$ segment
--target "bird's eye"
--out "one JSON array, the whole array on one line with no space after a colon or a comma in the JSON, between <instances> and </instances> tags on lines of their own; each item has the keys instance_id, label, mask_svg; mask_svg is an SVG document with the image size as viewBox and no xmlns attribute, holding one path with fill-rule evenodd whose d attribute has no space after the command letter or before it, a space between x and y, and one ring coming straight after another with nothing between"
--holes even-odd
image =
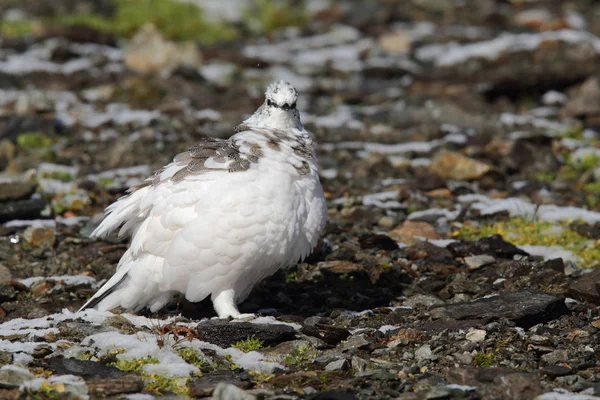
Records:
<instances>
[{"instance_id":1,"label":"bird's eye","mask_svg":"<svg viewBox=\"0 0 600 400\"><path fill-rule=\"evenodd\" d=\"M291 109L295 109L296 107L296 102L294 102L290 107Z\"/></svg>"},{"instance_id":2,"label":"bird's eye","mask_svg":"<svg viewBox=\"0 0 600 400\"><path fill-rule=\"evenodd\" d=\"M269 99L267 99L267 105L269 106L273 106L273 102Z\"/></svg>"}]
</instances>

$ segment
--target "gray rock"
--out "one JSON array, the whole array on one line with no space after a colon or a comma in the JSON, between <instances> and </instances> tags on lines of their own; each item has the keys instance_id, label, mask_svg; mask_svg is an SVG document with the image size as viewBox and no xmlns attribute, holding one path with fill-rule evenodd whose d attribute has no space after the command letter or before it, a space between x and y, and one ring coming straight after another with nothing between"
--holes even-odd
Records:
<instances>
[{"instance_id":1,"label":"gray rock","mask_svg":"<svg viewBox=\"0 0 600 400\"><path fill-rule=\"evenodd\" d=\"M472 270L478 269L483 266L488 265L495 262L495 258L493 256L482 254L484 255L469 256L464 258L464 261L468 268Z\"/></svg>"},{"instance_id":2,"label":"gray rock","mask_svg":"<svg viewBox=\"0 0 600 400\"><path fill-rule=\"evenodd\" d=\"M357 334L359 335L354 335L349 338L344 342L341 343L342 352L343 351L345 351L353 349L358 349L362 347L366 346L370 344L370 341L365 338L367 337L363 334Z\"/></svg>"},{"instance_id":3,"label":"gray rock","mask_svg":"<svg viewBox=\"0 0 600 400\"><path fill-rule=\"evenodd\" d=\"M344 371L348 369L349 368L349 364L347 360L345 359L340 359L335 361L331 362L325 366L325 370L328 371Z\"/></svg>"},{"instance_id":4,"label":"gray rock","mask_svg":"<svg viewBox=\"0 0 600 400\"><path fill-rule=\"evenodd\" d=\"M555 364L567 362L569 361L569 359L567 351L563 349L559 349L551 352L547 354L541 356L541 360L549 364Z\"/></svg>"},{"instance_id":5,"label":"gray rock","mask_svg":"<svg viewBox=\"0 0 600 400\"><path fill-rule=\"evenodd\" d=\"M5 182L0 182L0 202L20 200L28 198L31 194L35 192L36 184L33 182L20 182L9 181Z\"/></svg>"},{"instance_id":6,"label":"gray rock","mask_svg":"<svg viewBox=\"0 0 600 400\"><path fill-rule=\"evenodd\" d=\"M497 296L479 299L475 301L446 305L432 309L429 314L436 319L473 320L478 319L487 322L501 318L505 318L515 322L519 326L527 329L534 325L555 319L569 312L562 297L544 293L526 290L521 292L503 293Z\"/></svg>"},{"instance_id":7,"label":"gray rock","mask_svg":"<svg viewBox=\"0 0 600 400\"><path fill-rule=\"evenodd\" d=\"M423 345L418 349L416 350L415 355L416 360L420 362L422 361L429 360L433 360L437 359L437 356L433 354L430 345Z\"/></svg>"},{"instance_id":8,"label":"gray rock","mask_svg":"<svg viewBox=\"0 0 600 400\"><path fill-rule=\"evenodd\" d=\"M598 290L600 287L600 269L596 269L591 272L583 275L569 287L568 295L576 299L589 302L600 305L600 291Z\"/></svg>"},{"instance_id":9,"label":"gray rock","mask_svg":"<svg viewBox=\"0 0 600 400\"><path fill-rule=\"evenodd\" d=\"M273 346L283 342L293 340L296 335L295 329L291 326L280 324L257 324L246 322L231 322L224 320L211 320L198 324L196 329L199 339L225 348L229 347L239 341L245 340L250 337L254 337L262 341L265 346Z\"/></svg>"},{"instance_id":10,"label":"gray rock","mask_svg":"<svg viewBox=\"0 0 600 400\"><path fill-rule=\"evenodd\" d=\"M12 273L10 269L4 265L0 263L0 284L6 283L10 281L12 278Z\"/></svg>"},{"instance_id":11,"label":"gray rock","mask_svg":"<svg viewBox=\"0 0 600 400\"><path fill-rule=\"evenodd\" d=\"M213 393L212 398L214 400L253 400L257 397L241 389L234 385L225 383L218 383Z\"/></svg>"},{"instance_id":12,"label":"gray rock","mask_svg":"<svg viewBox=\"0 0 600 400\"><path fill-rule=\"evenodd\" d=\"M0 367L0 388L11 388L20 386L24 382L34 378L34 375L30 373L27 369L19 367L12 365L7 365Z\"/></svg>"},{"instance_id":13,"label":"gray rock","mask_svg":"<svg viewBox=\"0 0 600 400\"><path fill-rule=\"evenodd\" d=\"M416 294L412 296L404 301L402 304L406 306L414 307L419 306L432 307L432 306L444 304L444 301L433 295Z\"/></svg>"}]
</instances>

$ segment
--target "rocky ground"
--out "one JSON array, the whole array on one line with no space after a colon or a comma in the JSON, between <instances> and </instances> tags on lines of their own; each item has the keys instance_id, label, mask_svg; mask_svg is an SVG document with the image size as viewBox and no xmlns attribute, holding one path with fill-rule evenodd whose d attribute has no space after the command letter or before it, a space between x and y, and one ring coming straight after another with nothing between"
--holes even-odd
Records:
<instances>
[{"instance_id":1,"label":"rocky ground","mask_svg":"<svg viewBox=\"0 0 600 400\"><path fill-rule=\"evenodd\" d=\"M589 0L296 1L274 5L267 2L210 2L203 9L171 1L142 0L132 10L127 1L3 0L0 45L0 387L0 399L152 398L283 399L591 399L600 394L600 267L600 24L600 4ZM262 102L263 88L273 79L289 79L301 92L300 109L307 128L315 134L329 217L322 241L309 259L260 283L240 309L259 316L249 322L215 320L210 303L178 303L154 315L75 312L113 272L127 245L127 240L100 241L88 239L107 205L205 135L224 137Z\"/></svg>"}]
</instances>

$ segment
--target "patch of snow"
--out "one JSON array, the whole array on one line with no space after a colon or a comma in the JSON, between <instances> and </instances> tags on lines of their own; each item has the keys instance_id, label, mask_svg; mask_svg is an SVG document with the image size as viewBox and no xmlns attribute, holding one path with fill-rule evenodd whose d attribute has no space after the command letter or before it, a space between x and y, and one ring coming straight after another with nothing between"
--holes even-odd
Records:
<instances>
[{"instance_id":1,"label":"patch of snow","mask_svg":"<svg viewBox=\"0 0 600 400\"><path fill-rule=\"evenodd\" d=\"M552 392L545 393L541 395L536 398L538 400L599 400L600 397L591 395L573 393L563 389L554 389L554 391Z\"/></svg>"},{"instance_id":2,"label":"patch of snow","mask_svg":"<svg viewBox=\"0 0 600 400\"><path fill-rule=\"evenodd\" d=\"M560 92L553 90L551 90L547 92L542 96L542 102L546 105L552 106L556 105L560 105L565 103L567 99L566 95Z\"/></svg>"},{"instance_id":3,"label":"patch of snow","mask_svg":"<svg viewBox=\"0 0 600 400\"><path fill-rule=\"evenodd\" d=\"M441 208L428 208L430 209L419 211L415 211L408 215L407 219L414 220L423 219L427 217L436 216L442 217L451 220L456 219L460 213L460 209L453 211L447 209Z\"/></svg>"},{"instance_id":4,"label":"patch of snow","mask_svg":"<svg viewBox=\"0 0 600 400\"><path fill-rule=\"evenodd\" d=\"M368 206L374 206L379 208L388 209L394 209L401 208L404 206L396 200L398 197L399 191L386 191L384 192L370 194L363 196L362 201L363 205Z\"/></svg>"},{"instance_id":5,"label":"patch of snow","mask_svg":"<svg viewBox=\"0 0 600 400\"><path fill-rule=\"evenodd\" d=\"M505 112L500 115L500 122L504 125L510 127L526 125L530 125L536 128L548 130L548 133L558 134L574 127L572 125L551 121L544 118L539 118L532 115L519 115Z\"/></svg>"},{"instance_id":6,"label":"patch of snow","mask_svg":"<svg viewBox=\"0 0 600 400\"><path fill-rule=\"evenodd\" d=\"M385 334L385 333L393 331L396 331L400 329L400 327L392 325L382 325L378 330Z\"/></svg>"},{"instance_id":7,"label":"patch of snow","mask_svg":"<svg viewBox=\"0 0 600 400\"><path fill-rule=\"evenodd\" d=\"M446 388L459 390L467 392L474 391L478 388L477 387L464 385L456 384L450 384L445 386Z\"/></svg>"},{"instance_id":8,"label":"patch of snow","mask_svg":"<svg viewBox=\"0 0 600 400\"><path fill-rule=\"evenodd\" d=\"M430 153L441 144L439 140L432 140L434 141L422 142L413 142L394 144L389 144L370 142L365 142L353 141L334 143L324 143L320 145L320 148L325 151L342 150L361 150L374 153L389 154L420 153Z\"/></svg>"},{"instance_id":9,"label":"patch of snow","mask_svg":"<svg viewBox=\"0 0 600 400\"><path fill-rule=\"evenodd\" d=\"M300 325L295 323L280 321L271 316L265 316L261 317L258 317L253 320L249 321L251 323L260 324L264 324L285 325L290 326L296 330L298 331L303 327Z\"/></svg>"},{"instance_id":10,"label":"patch of snow","mask_svg":"<svg viewBox=\"0 0 600 400\"><path fill-rule=\"evenodd\" d=\"M19 282L28 287L29 287L34 283L40 281L57 281L61 282L66 286L86 285L88 284L90 285L96 282L96 279L92 277L83 275L64 275L60 276L40 277L32 277L24 279L20 279Z\"/></svg>"},{"instance_id":11,"label":"patch of snow","mask_svg":"<svg viewBox=\"0 0 600 400\"><path fill-rule=\"evenodd\" d=\"M561 247L557 246L524 245L516 246L533 256L539 256L543 257L544 261L553 259L562 258L566 262L572 262L576 263L579 261L579 257L575 256L571 251L566 250Z\"/></svg>"},{"instance_id":12,"label":"patch of snow","mask_svg":"<svg viewBox=\"0 0 600 400\"><path fill-rule=\"evenodd\" d=\"M32 226L38 228L56 228L56 221L48 219L41 220L43 219L29 220L21 220L15 219L17 220L12 220L5 223L4 226L7 228L19 228Z\"/></svg>"},{"instance_id":13,"label":"patch of snow","mask_svg":"<svg viewBox=\"0 0 600 400\"><path fill-rule=\"evenodd\" d=\"M393 178L386 178L381 181L382 186L387 186L404 184L406 183L406 179L398 178L399 179Z\"/></svg>"},{"instance_id":14,"label":"patch of snow","mask_svg":"<svg viewBox=\"0 0 600 400\"><path fill-rule=\"evenodd\" d=\"M491 40L465 44L459 44L455 42L441 45L427 45L417 49L416 56L418 60L431 62L438 67L447 67L462 63L473 58L483 59L494 61L503 54L534 50L539 47L542 43L555 41L569 43L576 43L585 42L590 43L595 49L600 54L600 38L588 32L565 29L566 30L551 31L539 33L504 34Z\"/></svg>"},{"instance_id":15,"label":"patch of snow","mask_svg":"<svg viewBox=\"0 0 600 400\"><path fill-rule=\"evenodd\" d=\"M42 192L47 194L68 193L76 189L76 182L64 182L60 180L54 179L39 179L38 184L40 187Z\"/></svg>"},{"instance_id":16,"label":"patch of snow","mask_svg":"<svg viewBox=\"0 0 600 400\"><path fill-rule=\"evenodd\" d=\"M360 130L365 128L364 123L354 118L350 107L343 105L344 106L339 106L332 112L323 116L316 116L308 114L303 114L303 120L305 124L314 124L316 127L332 129L346 127L351 129Z\"/></svg>"},{"instance_id":17,"label":"patch of snow","mask_svg":"<svg viewBox=\"0 0 600 400\"><path fill-rule=\"evenodd\" d=\"M335 169L323 169L325 170L320 170L319 173L320 176L326 179L335 179L338 175L338 171Z\"/></svg>"},{"instance_id":18,"label":"patch of snow","mask_svg":"<svg viewBox=\"0 0 600 400\"><path fill-rule=\"evenodd\" d=\"M597 212L571 206L541 205L532 204L528 201L518 198L493 199L483 195L476 194L461 195L457 199L463 203L471 203L471 208L478 210L484 215L492 214L503 211L508 211L511 216L521 216L527 218L534 218L545 221L555 222L563 220L575 220L580 219L588 223L593 224L600 221L600 212ZM414 213L409 216L410 218Z\"/></svg>"},{"instance_id":19,"label":"patch of snow","mask_svg":"<svg viewBox=\"0 0 600 400\"><path fill-rule=\"evenodd\" d=\"M221 113L212 109L208 108L206 109L200 110L195 112L194 117L199 120L206 121L210 121L215 122L220 120L221 118Z\"/></svg>"}]
</instances>

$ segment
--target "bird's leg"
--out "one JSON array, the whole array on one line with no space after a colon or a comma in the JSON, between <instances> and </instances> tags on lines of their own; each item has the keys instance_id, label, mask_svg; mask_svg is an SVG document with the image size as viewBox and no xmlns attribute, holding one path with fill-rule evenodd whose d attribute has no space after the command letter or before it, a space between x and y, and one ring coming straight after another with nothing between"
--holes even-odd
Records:
<instances>
[{"instance_id":1,"label":"bird's leg","mask_svg":"<svg viewBox=\"0 0 600 400\"><path fill-rule=\"evenodd\" d=\"M235 297L235 293L233 289L227 289L211 296L214 308L217 313L219 318L225 318L232 317L235 319L243 319L251 317L254 317L254 314L241 314L238 309L236 305Z\"/></svg>"}]
</instances>

